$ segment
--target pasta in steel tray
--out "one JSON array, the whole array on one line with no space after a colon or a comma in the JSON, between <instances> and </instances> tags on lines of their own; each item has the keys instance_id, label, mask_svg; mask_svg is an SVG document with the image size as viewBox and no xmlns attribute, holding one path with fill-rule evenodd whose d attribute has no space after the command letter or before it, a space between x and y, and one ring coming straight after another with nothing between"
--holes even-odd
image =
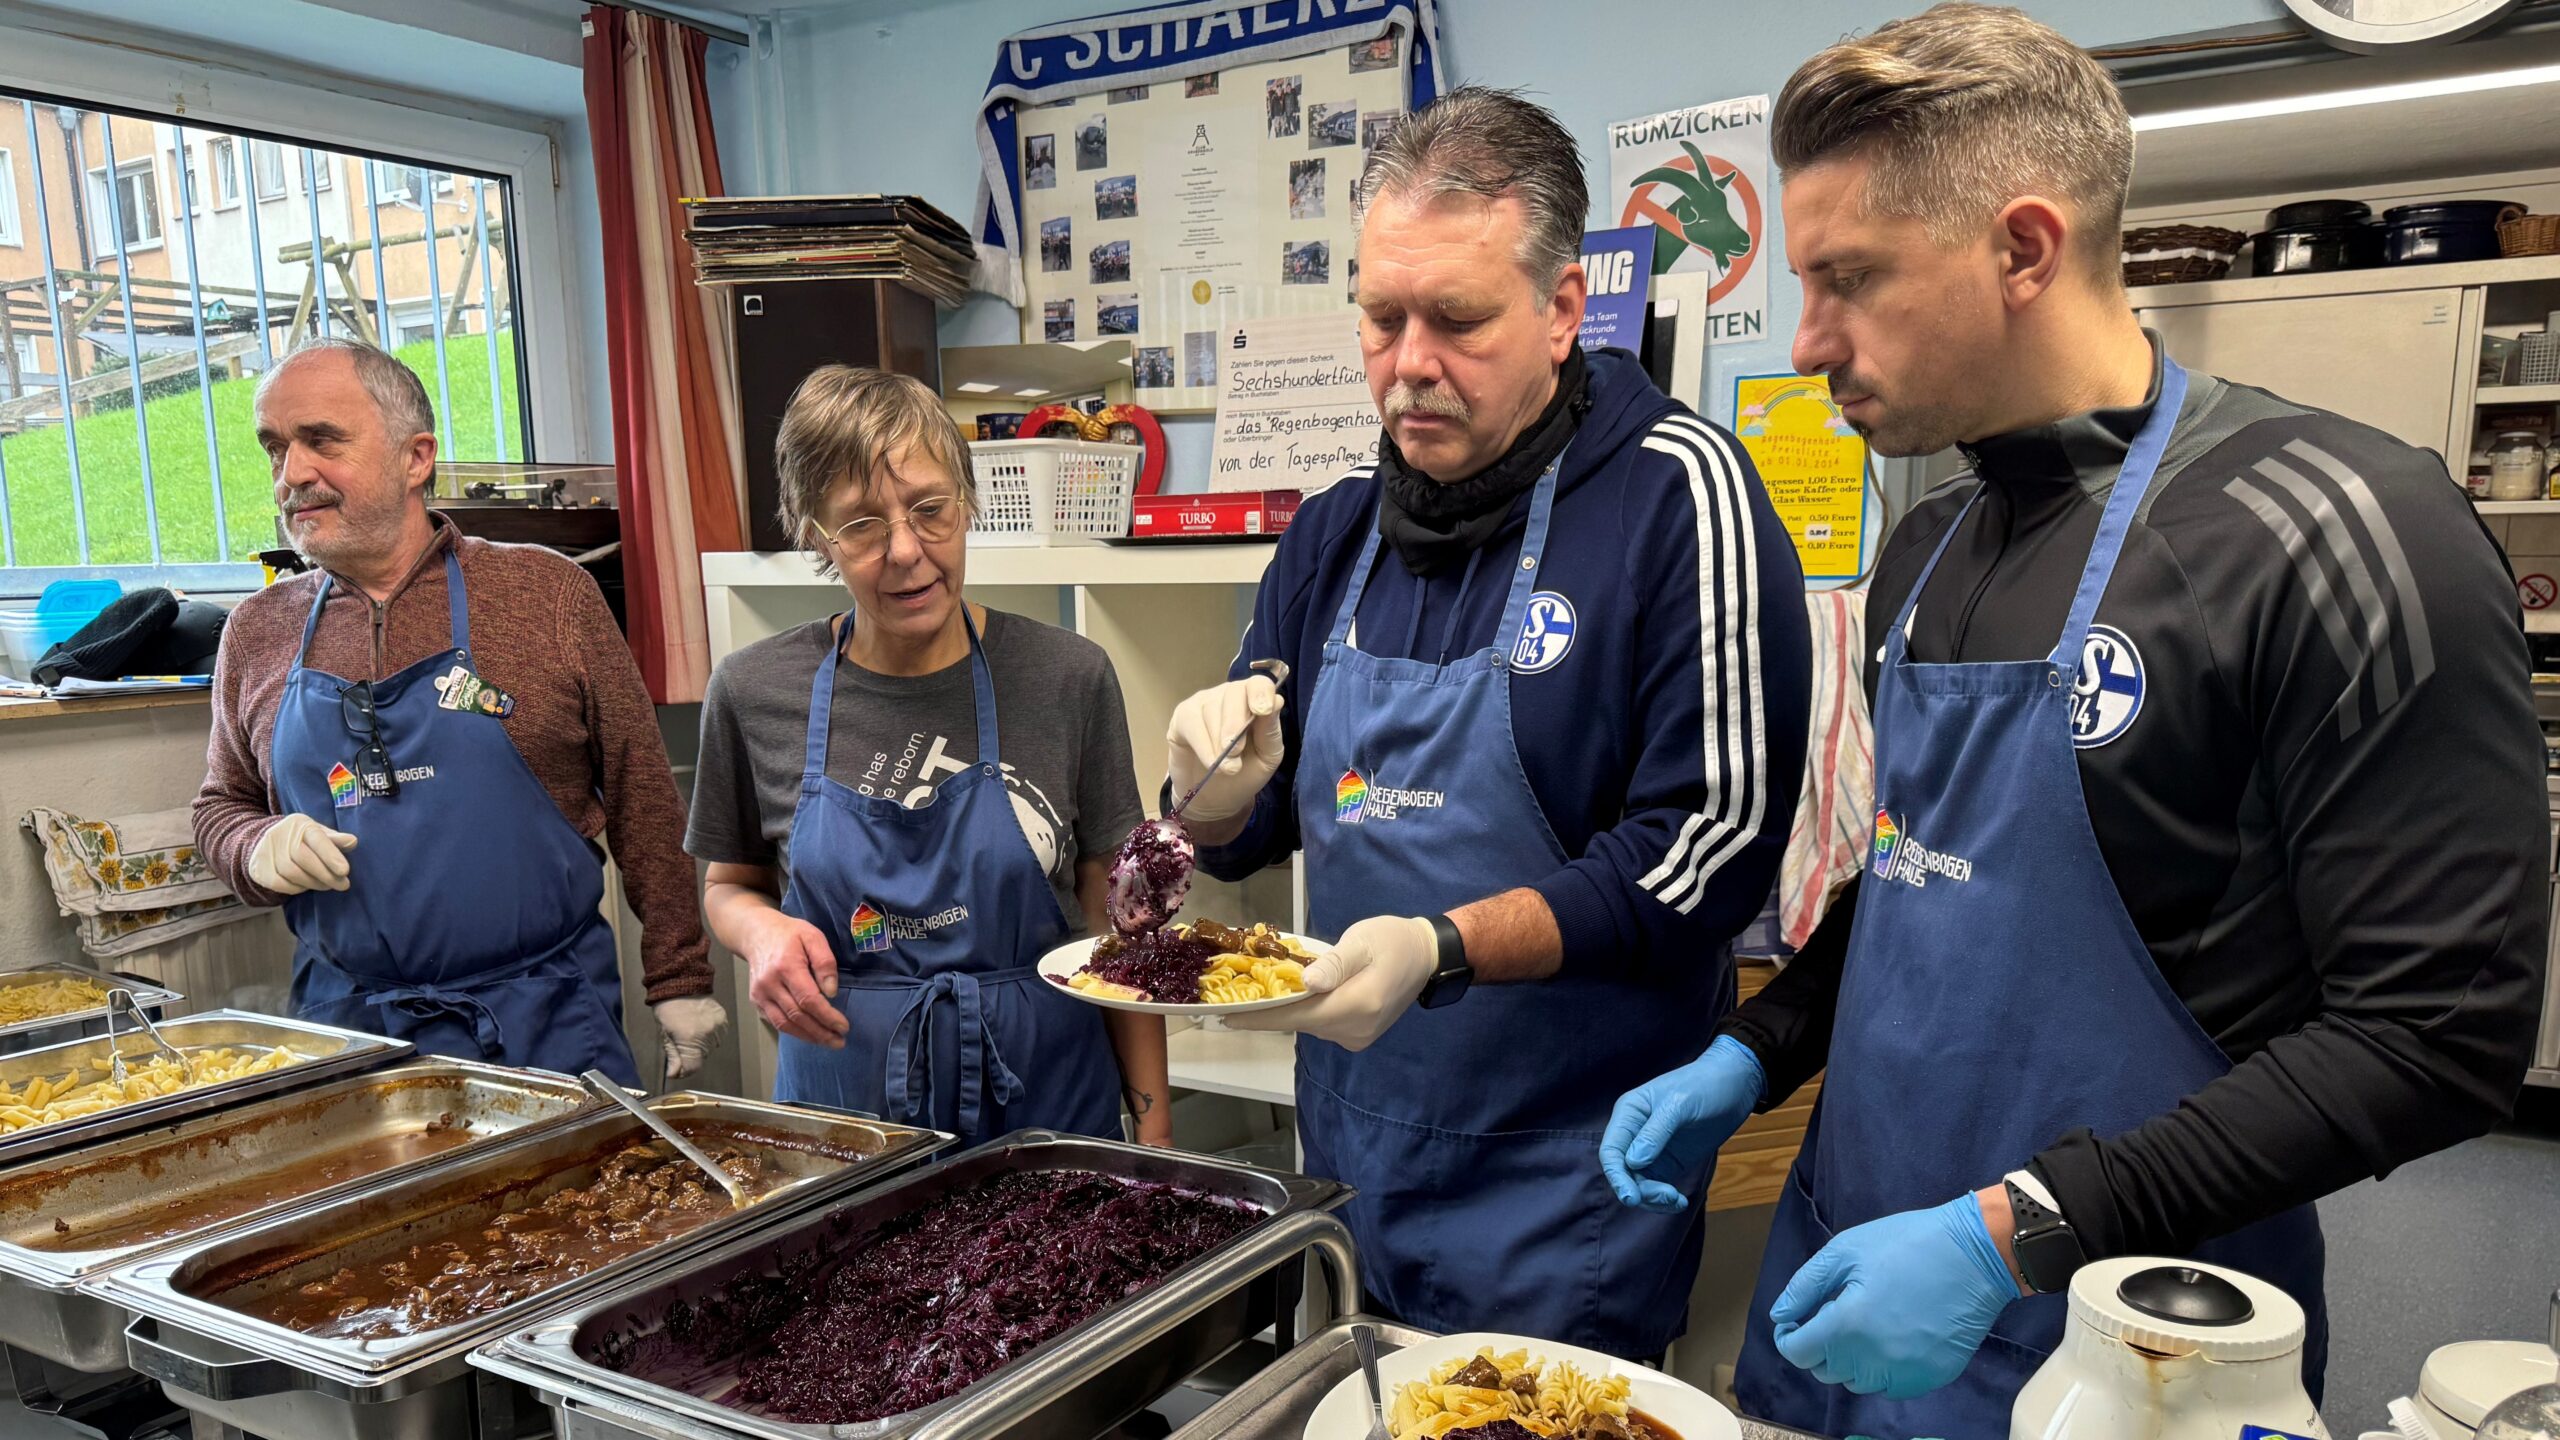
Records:
<instances>
[{"instance_id":1,"label":"pasta in steel tray","mask_svg":"<svg viewBox=\"0 0 2560 1440\"><path fill-rule=\"evenodd\" d=\"M1275 999L1304 993L1303 963L1312 957L1288 938L1262 924L1243 930L1206 920L1126 936L1115 934L1100 939L1083 969L1065 977L1064 983L1076 990L1168 1004L1215 1005Z\"/></svg>"},{"instance_id":2,"label":"pasta in steel tray","mask_svg":"<svg viewBox=\"0 0 2560 1440\"><path fill-rule=\"evenodd\" d=\"M1428 1381L1413 1381L1396 1388L1387 1416L1392 1440L1420 1440L1424 1437L1458 1436L1466 1440L1519 1440L1525 1436L1573 1440L1680 1440L1668 1427L1629 1406L1630 1382L1624 1375L1594 1376L1570 1363L1536 1358L1525 1348L1498 1354L1488 1346L1470 1358L1448 1360L1433 1368Z\"/></svg>"}]
</instances>

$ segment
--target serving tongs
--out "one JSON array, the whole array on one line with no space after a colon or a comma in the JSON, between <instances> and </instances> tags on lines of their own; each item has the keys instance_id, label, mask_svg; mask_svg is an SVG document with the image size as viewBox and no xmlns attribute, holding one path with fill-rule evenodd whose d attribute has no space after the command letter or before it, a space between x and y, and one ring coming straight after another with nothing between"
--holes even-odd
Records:
<instances>
[{"instance_id":1,"label":"serving tongs","mask_svg":"<svg viewBox=\"0 0 2560 1440\"><path fill-rule=\"evenodd\" d=\"M644 1106L634 1101L616 1082L599 1070L589 1069L578 1076L583 1087L591 1094L610 1101L634 1117L683 1157L711 1176L730 1197L733 1209L744 1209L753 1203L753 1197L740 1182L723 1169L707 1154Z\"/></svg>"},{"instance_id":2,"label":"serving tongs","mask_svg":"<svg viewBox=\"0 0 2560 1440\"><path fill-rule=\"evenodd\" d=\"M168 1043L142 1009L135 994L129 988L117 987L108 991L106 1022L110 1051L110 1079L120 1089L127 1083L128 1075L124 1055L116 1033L116 1017L121 1007L137 1024L152 1046L174 1063L191 1086L198 1078L194 1062L182 1049Z\"/></svg>"}]
</instances>

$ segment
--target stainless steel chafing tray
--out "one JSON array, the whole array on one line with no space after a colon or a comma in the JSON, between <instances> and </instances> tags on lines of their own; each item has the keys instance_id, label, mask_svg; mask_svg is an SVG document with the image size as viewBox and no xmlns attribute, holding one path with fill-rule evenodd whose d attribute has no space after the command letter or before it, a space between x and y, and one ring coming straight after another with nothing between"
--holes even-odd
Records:
<instances>
[{"instance_id":1,"label":"stainless steel chafing tray","mask_svg":"<svg viewBox=\"0 0 2560 1440\"><path fill-rule=\"evenodd\" d=\"M462 1157L434 1162L407 1177L133 1261L83 1283L83 1291L134 1312L125 1335L129 1362L195 1415L273 1440L379 1440L515 1433L510 1393L476 1378L463 1359L472 1346L677 1257L766 1226L924 1158L949 1140L939 1133L735 1098L679 1091L647 1102L655 1113L678 1124L709 1123L782 1137L766 1154L789 1182L746 1209L715 1215L694 1229L481 1316L436 1329L370 1341L321 1339L249 1316L236 1307L347 1268L387 1263L421 1241L479 1225L590 1179L609 1156L651 1136L634 1118L612 1109L502 1140ZM798 1145L857 1151L851 1162ZM226 1290L229 1276L254 1276Z\"/></svg>"},{"instance_id":2,"label":"stainless steel chafing tray","mask_svg":"<svg viewBox=\"0 0 2560 1440\"><path fill-rule=\"evenodd\" d=\"M474 1366L529 1385L558 1416L557 1433L586 1440L728 1440L884 1440L888 1437L1049 1437L1096 1435L1148 1404L1277 1317L1285 1347L1296 1263L1311 1248L1327 1259L1336 1296L1349 1293L1357 1272L1348 1231L1328 1211L1349 1200L1351 1191L1335 1182L1270 1172L1217 1159L1025 1130L903 1179L703 1252L504 1337L473 1355ZM1177 1185L1259 1206L1267 1217L1159 1282L1046 1342L952 1397L915 1412L853 1425L798 1424L730 1408L704 1396L726 1386L726 1376L698 1376L682 1390L602 1364L601 1352L654 1330L673 1307L698 1305L739 1279L792 1272L865 1236L885 1221L1001 1172L1076 1168Z\"/></svg>"},{"instance_id":3,"label":"stainless steel chafing tray","mask_svg":"<svg viewBox=\"0 0 2560 1440\"><path fill-rule=\"evenodd\" d=\"M0 1340L81 1372L106 1373L125 1369L125 1308L80 1291L80 1281L136 1258L211 1233L359 1191L530 1126L557 1122L595 1103L566 1077L451 1059L422 1059L376 1071L358 1073L0 1171ZM472 1137L428 1154L415 1147L416 1138L432 1128Z\"/></svg>"},{"instance_id":4,"label":"stainless steel chafing tray","mask_svg":"<svg viewBox=\"0 0 2560 1440\"><path fill-rule=\"evenodd\" d=\"M1347 1317L1309 1336L1173 1435L1172 1440L1300 1440L1320 1403L1340 1382L1358 1373L1358 1360L1351 1334L1354 1324L1368 1323L1376 1329L1381 1355L1436 1337L1427 1332L1361 1316ZM1806 1433L1740 1417L1743 1440L1820 1440Z\"/></svg>"},{"instance_id":5,"label":"stainless steel chafing tray","mask_svg":"<svg viewBox=\"0 0 2560 1440\"><path fill-rule=\"evenodd\" d=\"M0 972L0 992L58 981L89 981L105 989L123 988L133 993L139 1009L156 1020L165 1007L184 998L180 993L150 981L118 975L70 963L55 963ZM7 1055L107 1033L107 1008L103 1001L96 1006L0 1025L0 1055Z\"/></svg>"},{"instance_id":6,"label":"stainless steel chafing tray","mask_svg":"<svg viewBox=\"0 0 2560 1440\"><path fill-rule=\"evenodd\" d=\"M158 1032L176 1047L291 1048L302 1060L267 1072L202 1085L84 1116L0 1134L0 1166L176 1120L408 1056L413 1047L404 1041L304 1021L219 1009L159 1024ZM129 1065L146 1061L159 1053L146 1036L129 1033L111 1039L101 1036L0 1057L0 1082L15 1086L76 1071L87 1079L102 1074L90 1065L120 1050Z\"/></svg>"}]
</instances>

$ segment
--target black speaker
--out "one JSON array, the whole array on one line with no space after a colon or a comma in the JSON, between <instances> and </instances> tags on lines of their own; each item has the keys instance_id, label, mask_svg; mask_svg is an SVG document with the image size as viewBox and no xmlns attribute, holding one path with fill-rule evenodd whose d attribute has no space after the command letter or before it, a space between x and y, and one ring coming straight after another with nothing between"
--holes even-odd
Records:
<instances>
[{"instance_id":1,"label":"black speaker","mask_svg":"<svg viewBox=\"0 0 2560 1440\"><path fill-rule=\"evenodd\" d=\"M750 543L758 551L784 551L799 548L778 522L779 483L773 460L778 429L792 393L807 375L829 362L872 367L912 376L940 391L936 304L928 297L890 280L823 280L743 284L726 287L736 338L736 389L741 412Z\"/></svg>"}]
</instances>

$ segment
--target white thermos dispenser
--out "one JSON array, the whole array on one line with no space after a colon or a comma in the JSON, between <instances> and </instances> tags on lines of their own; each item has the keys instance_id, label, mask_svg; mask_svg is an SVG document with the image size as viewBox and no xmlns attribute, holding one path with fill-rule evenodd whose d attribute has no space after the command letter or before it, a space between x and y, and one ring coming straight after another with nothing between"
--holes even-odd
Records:
<instances>
[{"instance_id":1,"label":"white thermos dispenser","mask_svg":"<svg viewBox=\"0 0 2560 1440\"><path fill-rule=\"evenodd\" d=\"M2306 1315L2282 1289L2244 1273L2196 1262L2133 1257L2092 1262L2076 1272L2069 1289L2069 1317L2059 1347L2022 1390L2012 1412L2010 1440L2233 1440L2329 1440L2300 1377Z\"/></svg>"}]
</instances>

